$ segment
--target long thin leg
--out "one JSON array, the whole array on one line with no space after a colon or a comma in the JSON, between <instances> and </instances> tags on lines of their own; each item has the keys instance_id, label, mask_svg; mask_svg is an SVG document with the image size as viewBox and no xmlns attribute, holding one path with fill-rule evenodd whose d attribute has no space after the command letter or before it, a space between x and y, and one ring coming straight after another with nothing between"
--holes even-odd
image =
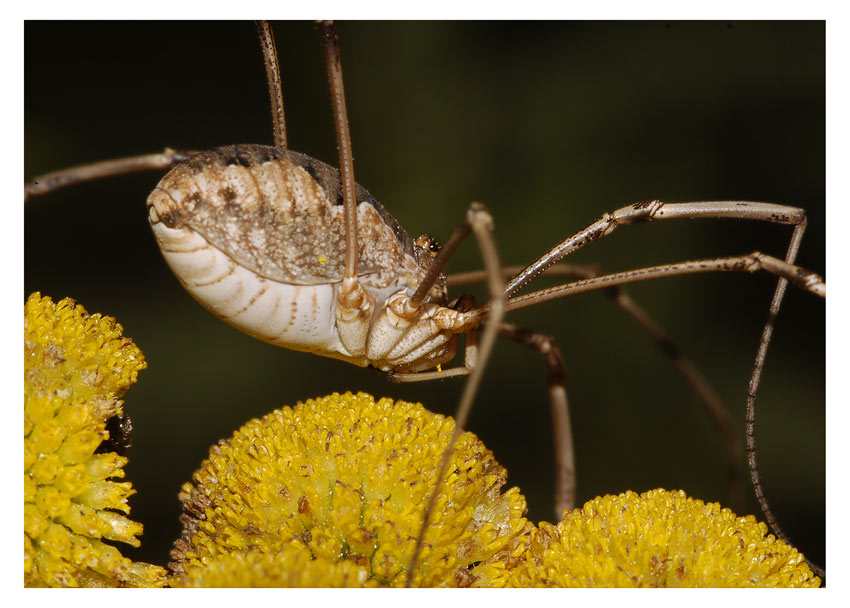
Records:
<instances>
[{"instance_id":1,"label":"long thin leg","mask_svg":"<svg viewBox=\"0 0 850 608\"><path fill-rule=\"evenodd\" d=\"M747 255L682 262L621 272L577 281L541 290L509 299L506 304L506 311L516 310L569 295L653 279L706 272L747 272L766 271L783 278L803 289L821 297L825 297L825 283L819 275L797 266L759 252L754 252ZM467 313L469 323L479 322L488 315L489 303L485 304Z\"/></svg>"},{"instance_id":2,"label":"long thin leg","mask_svg":"<svg viewBox=\"0 0 850 608\"><path fill-rule=\"evenodd\" d=\"M555 472L555 509L556 521L561 519L565 509L571 509L575 506L576 486L575 461L571 425L565 383L565 367L562 355L556 344L554 337L522 328L511 324L502 323L499 327L499 334L529 347L538 352L544 359L546 369L550 408L553 422L553 431L556 461Z\"/></svg>"},{"instance_id":3,"label":"long thin leg","mask_svg":"<svg viewBox=\"0 0 850 608\"><path fill-rule=\"evenodd\" d=\"M61 189L82 183L121 175L154 170L167 170L190 158L196 152L178 150L166 148L163 152L115 159L76 166L36 177L25 185L24 202L28 200L30 196L39 196L48 194Z\"/></svg>"},{"instance_id":4,"label":"long thin leg","mask_svg":"<svg viewBox=\"0 0 850 608\"><path fill-rule=\"evenodd\" d=\"M755 402L758 388L774 326L788 283L785 278L780 278L772 299L767 320L763 330L753 368L747 394L746 419L746 451L750 475L756 497L768 523L776 535L790 545L792 544L780 526L766 499L757 465L755 449ZM786 263L793 264L798 253L805 226L805 222L795 227L786 257ZM807 559L809 565L818 576L825 578L825 570Z\"/></svg>"},{"instance_id":5,"label":"long thin leg","mask_svg":"<svg viewBox=\"0 0 850 608\"><path fill-rule=\"evenodd\" d=\"M586 264L559 263L545 269L541 274L549 277L572 278L588 278L602 275L600 266L594 263ZM475 270L450 274L446 276L446 285L450 288L480 283L486 280L486 270ZM505 280L509 280L523 270L525 266L514 265L502 267L502 275Z\"/></svg>"},{"instance_id":6,"label":"long thin leg","mask_svg":"<svg viewBox=\"0 0 850 608\"><path fill-rule=\"evenodd\" d=\"M424 512L420 529L406 577L406 587L413 583L426 532L444 480L446 475L451 456L457 441L466 425L472 405L494 345L503 313L504 299L504 283L501 276L498 253L491 234L492 228L492 218L487 210L481 205L473 203L467 215L467 221L479 244L487 273L490 292L494 295L491 305L490 322L484 328L477 354L477 363L467 379L455 417L455 427L446 449L442 457L432 492Z\"/></svg>"},{"instance_id":7,"label":"long thin leg","mask_svg":"<svg viewBox=\"0 0 850 608\"><path fill-rule=\"evenodd\" d=\"M805 223L805 214L802 209L775 204L740 201L714 201L687 203L665 203L659 200L649 200L638 202L603 215L586 227L563 240L529 265L508 283L506 291L509 297L547 268L561 259L586 245L612 233L616 228L622 225L666 219L728 218L756 220L782 224L800 225Z\"/></svg>"},{"instance_id":8,"label":"long thin leg","mask_svg":"<svg viewBox=\"0 0 850 608\"><path fill-rule=\"evenodd\" d=\"M344 209L345 259L343 279L338 289L335 316L339 337L344 346L355 356L363 356L366 351L366 340L375 302L359 281L357 271L359 253L358 220L352 149L345 99L339 47L335 26L332 21L320 21L318 25L324 52L331 97L339 155L339 167Z\"/></svg>"},{"instance_id":9,"label":"long thin leg","mask_svg":"<svg viewBox=\"0 0 850 608\"><path fill-rule=\"evenodd\" d=\"M270 98L274 135L274 146L280 148L287 148L287 140L280 67L273 33L267 21L257 21L256 24L265 62Z\"/></svg>"},{"instance_id":10,"label":"long thin leg","mask_svg":"<svg viewBox=\"0 0 850 608\"><path fill-rule=\"evenodd\" d=\"M357 276L358 241L357 234L357 215L352 147L345 100L338 39L333 21L322 21L318 23L325 54L325 59L330 88L337 140L344 206L346 240L345 279L352 279Z\"/></svg>"},{"instance_id":11,"label":"long thin leg","mask_svg":"<svg viewBox=\"0 0 850 608\"><path fill-rule=\"evenodd\" d=\"M340 169L345 210L346 240L346 259L344 280L339 292L339 297L343 307L364 316L369 316L370 308L364 305L362 290L356 285L357 267L357 215L354 188L353 158L346 110L338 41L333 21L324 21L319 23L324 49L333 105L340 159ZM425 296L439 276L443 266L465 234L455 232L455 239L450 241L434 262L429 273L423 280L408 303L408 307L412 309L418 308Z\"/></svg>"},{"instance_id":12,"label":"long thin leg","mask_svg":"<svg viewBox=\"0 0 850 608\"><path fill-rule=\"evenodd\" d=\"M666 334L662 328L619 286L604 290L615 305L645 331L662 353L670 359L676 369L696 394L724 441L727 464L727 474L729 489L729 506L737 512L744 512L744 485L742 448L728 409L696 366ZM551 266L544 271L544 275L568 278L591 278L603 275L602 268L595 264L575 265L561 263ZM457 286L479 282L485 279L484 271L474 271L447 276L447 286ZM514 266L501 269L506 278L512 277L524 267ZM440 373L454 372L453 368Z\"/></svg>"}]
</instances>

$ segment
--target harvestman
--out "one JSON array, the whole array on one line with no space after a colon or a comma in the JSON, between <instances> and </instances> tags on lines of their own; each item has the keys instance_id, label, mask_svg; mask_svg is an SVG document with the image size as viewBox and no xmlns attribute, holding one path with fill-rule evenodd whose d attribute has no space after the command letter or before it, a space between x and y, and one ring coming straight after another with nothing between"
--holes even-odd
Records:
<instances>
[{"instance_id":1,"label":"harvestman","mask_svg":"<svg viewBox=\"0 0 850 608\"><path fill-rule=\"evenodd\" d=\"M665 203L645 200L607 214L566 239L522 270L501 269L490 233L493 222L485 208L475 203L441 249L426 235L413 240L365 190L355 184L337 41L332 24L321 24L336 124L341 173L315 160L287 149L279 70L273 38L267 24L259 24L275 123L275 146L231 146L198 154L176 151L81 166L36 178L26 186L26 196L47 193L79 182L136 171L172 168L148 200L151 224L168 263L189 292L216 315L252 335L275 344L376 367L402 382L470 374L458 408L456 438L465 424L497 332L526 344L545 355L557 448L556 509L573 506L575 482L568 411L560 354L551 338L501 323L503 313L578 292L611 288L646 279L701 272L765 270L780 277L753 370L748 400L747 453L756 494L772 527L779 531L758 483L753 444L754 399L774 320L788 281L823 297L826 288L819 276L793 265L807 221L802 210L779 205L745 202ZM727 217L794 225L785 261L756 252L748 255L678 263L600 276L598 268L553 266L574 251L626 224L681 217ZM487 271L453 279L450 284L486 279L493 299L478 307L467 297L448 302L443 267L469 231L477 236ZM720 426L728 428L728 418L694 368L679 354L675 363L702 398ZM513 295L543 272L582 279L522 296ZM613 291L620 306L669 349L665 336L621 291ZM455 358L458 334L466 335L464 366L441 368ZM730 469L738 455L730 429L725 428ZM414 563L436 498L436 491L425 511ZM440 486L448 460L444 457L438 478ZM483 324L484 332L478 346L477 331ZM286 202L267 204L276 195Z\"/></svg>"}]
</instances>

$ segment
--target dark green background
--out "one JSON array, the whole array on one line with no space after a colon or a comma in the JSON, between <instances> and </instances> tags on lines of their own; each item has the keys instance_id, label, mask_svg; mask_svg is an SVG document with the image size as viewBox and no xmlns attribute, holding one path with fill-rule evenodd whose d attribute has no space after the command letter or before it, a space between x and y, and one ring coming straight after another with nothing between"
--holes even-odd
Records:
<instances>
[{"instance_id":1,"label":"dark green background","mask_svg":"<svg viewBox=\"0 0 850 608\"><path fill-rule=\"evenodd\" d=\"M680 201L731 199L770 201L807 208L811 225L798 261L817 272L825 271L824 23L383 23L339 24L358 179L415 235L425 231L443 240L473 199L490 206L504 263L521 264L606 211L646 198ZM34 201L25 210L25 293L38 290L55 298L73 296L90 311L114 315L146 354L150 366L125 398L137 431L127 475L139 492L132 500L132 516L146 525L142 549L127 554L163 564L179 530L177 493L213 444L249 419L298 400L348 389L419 401L438 412L452 413L461 390L460 380L396 386L379 373L261 343L219 322L185 294L163 262L147 225L144 201L160 175L148 174L89 184ZM26 177L87 161L160 150L166 146L201 150L228 143L272 143L264 70L252 23L27 23L25 27ZM579 471L579 500L630 489L681 488L702 499L725 501L722 446L694 397L662 355L602 294L585 294L511 315L512 321L556 335L566 359ZM824 563L824 303L792 288L780 317L760 396L757 435L766 491L788 533L806 554ZM631 292L695 360L733 411L742 438L746 385L774 282L769 276L703 276L658 281L633 287ZM485 440L527 496L532 519L551 519L552 454L543 370L537 355L511 343L499 342L469 427ZM628 227L574 255L574 261L601 263L611 271L673 261L761 250L782 257L790 229L749 221L680 221ZM275 24L292 148L336 165L335 143L320 48L312 23ZM481 266L476 247L469 243L449 269L464 270Z\"/></svg>"}]
</instances>

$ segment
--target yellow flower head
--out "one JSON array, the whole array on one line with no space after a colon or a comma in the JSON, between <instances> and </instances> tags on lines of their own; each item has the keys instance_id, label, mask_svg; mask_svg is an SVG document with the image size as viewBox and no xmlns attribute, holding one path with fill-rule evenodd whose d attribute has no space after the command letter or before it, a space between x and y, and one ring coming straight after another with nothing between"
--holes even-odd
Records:
<instances>
[{"instance_id":1,"label":"yellow flower head","mask_svg":"<svg viewBox=\"0 0 850 608\"><path fill-rule=\"evenodd\" d=\"M421 405L346 393L317 399L252 420L230 438L219 443L182 491L184 532L172 552L173 585L245 586L268 584L316 586L377 585L403 586L428 496L432 493L439 463L454 427L454 420L428 412ZM469 585L469 568L504 548L525 526L525 500L516 488L500 494L507 473L471 432L459 437L412 582L421 586ZM249 569L229 578L242 564Z\"/></svg>"},{"instance_id":2,"label":"yellow flower head","mask_svg":"<svg viewBox=\"0 0 850 608\"><path fill-rule=\"evenodd\" d=\"M372 578L368 564L350 560L332 561L323 557L314 557L309 548L299 543L286 544L278 553L267 553L255 551L222 553L206 561L202 567L191 567L185 576L172 582L172 586L208 588L217 587L273 587L379 587L378 579Z\"/></svg>"},{"instance_id":3,"label":"yellow flower head","mask_svg":"<svg viewBox=\"0 0 850 608\"><path fill-rule=\"evenodd\" d=\"M615 496L610 495L592 500L579 509L564 512L564 520L555 526L544 522L529 534L528 549L521 558L512 561L495 559L475 569L476 585L589 587L818 587L821 580L811 572L798 551L767 533L767 526L751 516L738 517L727 508L687 497L684 492L657 489L638 495L631 491Z\"/></svg>"},{"instance_id":4,"label":"yellow flower head","mask_svg":"<svg viewBox=\"0 0 850 608\"><path fill-rule=\"evenodd\" d=\"M127 338L121 337L122 328L112 318L89 314L68 298L56 304L37 293L30 296L25 306L24 527L24 570L26 586L150 586L164 583L163 569L124 558L116 548L102 542L103 538L138 546L142 526L119 513L129 514L127 498L135 492L129 482L112 481L123 476L126 458L115 453L94 454L99 445L110 436L105 426L108 418L122 413L121 395L136 379L138 371L146 367L141 351Z\"/></svg>"}]
</instances>

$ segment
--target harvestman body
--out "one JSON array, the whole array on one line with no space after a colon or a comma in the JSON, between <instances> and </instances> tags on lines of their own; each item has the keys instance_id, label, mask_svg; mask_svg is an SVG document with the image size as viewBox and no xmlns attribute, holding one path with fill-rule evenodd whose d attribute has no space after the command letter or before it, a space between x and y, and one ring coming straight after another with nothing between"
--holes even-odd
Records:
<instances>
[{"instance_id":1,"label":"harvestman body","mask_svg":"<svg viewBox=\"0 0 850 608\"><path fill-rule=\"evenodd\" d=\"M445 280L436 282L412 326L403 317L404 303L422 282L434 256L427 244L417 244L364 188L357 186L359 249L357 277L373 313L348 323L338 320L337 303L344 275L345 241L339 171L302 154L266 146L240 144L198 154L174 169L163 179L148 199L151 225L167 262L186 289L215 315L254 337L284 347L337 358L362 366L371 365L384 371L421 371L451 361L456 353L456 330L463 323L463 314L447 308Z\"/></svg>"},{"instance_id":2,"label":"harvestman body","mask_svg":"<svg viewBox=\"0 0 850 608\"><path fill-rule=\"evenodd\" d=\"M567 295L655 278L700 272L765 270L780 277L753 371L748 400L747 450L755 488L769 522L779 532L758 485L752 436L754 398L774 321L788 281L823 298L826 286L819 276L793 265L807 221L802 210L779 205L745 202L666 203L645 200L606 214L552 248L505 283L491 236L492 220L484 207L474 204L440 251L426 235L414 240L367 191L355 183L336 36L331 25L322 25L340 152L340 171L302 154L287 150L276 53L268 26L259 25L269 79L275 127L275 147L255 145L228 146L197 154L172 151L74 168L34 179L26 188L26 196L45 193L82 181L139 170L172 168L148 198L149 220L167 262L186 289L215 315L254 337L287 348L310 352L393 373L394 379L407 381L470 374L458 409L456 430L446 456L464 426L497 332L532 346L546 357L558 464L557 509L572 506L575 486L569 421L560 354L551 339L500 323L504 312ZM601 276L552 266L572 252L626 224L683 217L746 218L795 226L785 261L759 253L726 258L692 261ZM449 303L443 267L464 237L473 231L481 247L486 270L474 278L488 281L493 300L477 308L465 297ZM512 296L541 273L550 272L582 279L522 296ZM408 578L410 583L438 489L426 507ZM460 333L466 336L464 366L441 370L455 358ZM445 476L448 458L443 456L437 487ZM700 380L680 370L700 393ZM653 334L652 322L640 321ZM477 331L484 327L479 349ZM738 456L731 448L730 461Z\"/></svg>"}]
</instances>

